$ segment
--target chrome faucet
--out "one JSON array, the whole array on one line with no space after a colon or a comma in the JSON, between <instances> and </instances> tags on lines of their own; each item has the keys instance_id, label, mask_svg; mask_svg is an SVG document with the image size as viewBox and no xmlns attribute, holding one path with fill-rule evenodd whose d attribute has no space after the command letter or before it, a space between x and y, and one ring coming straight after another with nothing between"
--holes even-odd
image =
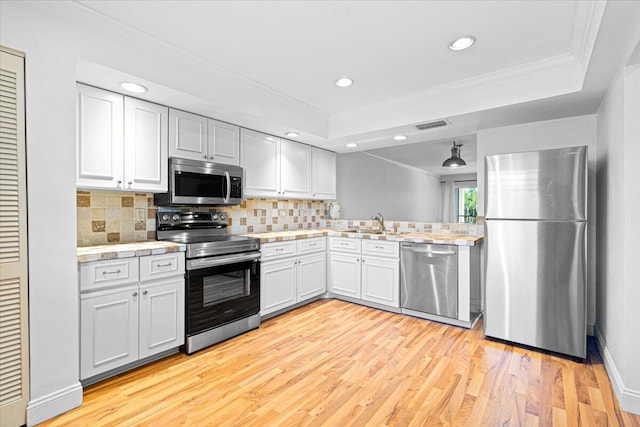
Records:
<instances>
[{"instance_id":1,"label":"chrome faucet","mask_svg":"<svg viewBox=\"0 0 640 427\"><path fill-rule=\"evenodd\" d=\"M384 218L382 214L378 212L378 213L370 218L373 220L377 220L380 224L382 231L385 231Z\"/></svg>"}]
</instances>

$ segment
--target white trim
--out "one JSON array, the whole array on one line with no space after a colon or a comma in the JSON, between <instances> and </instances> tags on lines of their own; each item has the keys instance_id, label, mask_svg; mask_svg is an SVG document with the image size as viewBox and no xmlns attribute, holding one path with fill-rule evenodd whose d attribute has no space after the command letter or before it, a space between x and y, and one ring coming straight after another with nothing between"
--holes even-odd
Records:
<instances>
[{"instance_id":1,"label":"white trim","mask_svg":"<svg viewBox=\"0 0 640 427\"><path fill-rule=\"evenodd\" d=\"M437 176L432 173L419 168L414 166L412 166L392 160L376 155L366 151L361 151L356 153L360 154L365 155L379 160L393 164L399 167L421 173L422 174L430 176ZM340 153L343 154L350 154L348 153Z\"/></svg>"},{"instance_id":2,"label":"white trim","mask_svg":"<svg viewBox=\"0 0 640 427\"><path fill-rule=\"evenodd\" d=\"M585 74L589 64L606 5L607 1L580 1L576 2L576 12L574 16L574 21L572 39L573 52L578 62L582 64Z\"/></svg>"},{"instance_id":3,"label":"white trim","mask_svg":"<svg viewBox=\"0 0 640 427\"><path fill-rule=\"evenodd\" d=\"M619 371L609 350L606 346L605 341L597 325L595 325L595 333L596 341L608 375L614 391L621 407L625 411L640 415L640 390L635 390L625 387L623 379Z\"/></svg>"},{"instance_id":4,"label":"white trim","mask_svg":"<svg viewBox=\"0 0 640 427\"><path fill-rule=\"evenodd\" d=\"M35 399L29 401L27 408L27 426L33 426L82 405L83 397L83 389L79 381L72 385Z\"/></svg>"}]
</instances>

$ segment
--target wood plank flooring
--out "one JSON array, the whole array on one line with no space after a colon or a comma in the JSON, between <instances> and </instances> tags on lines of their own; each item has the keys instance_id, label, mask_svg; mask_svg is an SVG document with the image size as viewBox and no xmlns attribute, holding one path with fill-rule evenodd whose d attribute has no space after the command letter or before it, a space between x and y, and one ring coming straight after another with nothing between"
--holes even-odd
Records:
<instances>
[{"instance_id":1,"label":"wood plank flooring","mask_svg":"<svg viewBox=\"0 0 640 427\"><path fill-rule=\"evenodd\" d=\"M468 330L334 300L322 300L264 322L259 329L211 347L190 356L179 354L86 388L83 406L41 425L52 426L321 426L640 426L640 417L620 410L595 344L590 342L587 362L579 363L544 353L483 339L481 324Z\"/></svg>"}]
</instances>

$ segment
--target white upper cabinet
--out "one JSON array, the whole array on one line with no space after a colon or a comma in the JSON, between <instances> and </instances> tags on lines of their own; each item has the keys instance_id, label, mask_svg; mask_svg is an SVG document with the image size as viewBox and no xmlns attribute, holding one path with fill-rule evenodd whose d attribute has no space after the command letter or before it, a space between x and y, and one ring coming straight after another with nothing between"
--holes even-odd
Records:
<instances>
[{"instance_id":1,"label":"white upper cabinet","mask_svg":"<svg viewBox=\"0 0 640 427\"><path fill-rule=\"evenodd\" d=\"M208 118L179 110L169 109L169 156L198 160L208 160L207 133Z\"/></svg>"},{"instance_id":2,"label":"white upper cabinet","mask_svg":"<svg viewBox=\"0 0 640 427\"><path fill-rule=\"evenodd\" d=\"M280 193L281 197L311 198L311 191L312 187L311 176L311 148L310 146L286 140L281 140L280 145L280 152L281 178Z\"/></svg>"},{"instance_id":3,"label":"white upper cabinet","mask_svg":"<svg viewBox=\"0 0 640 427\"><path fill-rule=\"evenodd\" d=\"M313 181L312 198L324 200L331 199L336 199L336 153L320 149L314 147L312 150L312 161Z\"/></svg>"},{"instance_id":4,"label":"white upper cabinet","mask_svg":"<svg viewBox=\"0 0 640 427\"><path fill-rule=\"evenodd\" d=\"M168 108L163 106L127 97L111 92L77 83L77 152L76 183L79 188L159 192L167 191L167 134Z\"/></svg>"},{"instance_id":5,"label":"white upper cabinet","mask_svg":"<svg viewBox=\"0 0 640 427\"><path fill-rule=\"evenodd\" d=\"M276 197L280 196L280 139L266 134L245 129L241 130L241 165L244 170L244 197Z\"/></svg>"},{"instance_id":6,"label":"white upper cabinet","mask_svg":"<svg viewBox=\"0 0 640 427\"><path fill-rule=\"evenodd\" d=\"M324 200L336 198L336 160L335 153L319 149L300 143L245 129L241 129L241 165L244 169L244 197L263 197Z\"/></svg>"},{"instance_id":7,"label":"white upper cabinet","mask_svg":"<svg viewBox=\"0 0 640 427\"><path fill-rule=\"evenodd\" d=\"M123 96L89 86L77 84L77 131L76 135L77 143L76 182L78 187L105 189L123 189Z\"/></svg>"},{"instance_id":8,"label":"white upper cabinet","mask_svg":"<svg viewBox=\"0 0 640 427\"><path fill-rule=\"evenodd\" d=\"M208 121L208 150L209 160L218 163L240 166L240 127L235 125L210 119Z\"/></svg>"},{"instance_id":9,"label":"white upper cabinet","mask_svg":"<svg viewBox=\"0 0 640 427\"><path fill-rule=\"evenodd\" d=\"M218 121L194 114L178 110L170 109L169 144L169 156L175 157L207 161L226 164L239 165L240 161L240 130L239 126Z\"/></svg>"},{"instance_id":10,"label":"white upper cabinet","mask_svg":"<svg viewBox=\"0 0 640 427\"><path fill-rule=\"evenodd\" d=\"M137 191L154 191L161 192L167 190L168 168L167 140L168 108L163 106L136 99L125 97L124 104L125 130L124 159L124 178L125 188Z\"/></svg>"}]
</instances>

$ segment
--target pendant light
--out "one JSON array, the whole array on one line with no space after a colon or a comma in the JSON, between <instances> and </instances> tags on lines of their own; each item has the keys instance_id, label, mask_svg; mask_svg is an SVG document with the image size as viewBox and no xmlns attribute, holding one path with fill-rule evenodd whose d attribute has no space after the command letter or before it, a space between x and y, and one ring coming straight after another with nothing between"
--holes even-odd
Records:
<instances>
[{"instance_id":1,"label":"pendant light","mask_svg":"<svg viewBox=\"0 0 640 427\"><path fill-rule=\"evenodd\" d=\"M442 167L454 168L461 167L465 167L466 163L460 156L460 147L462 147L462 144L457 144L453 140L453 146L451 149L451 157L443 162Z\"/></svg>"}]
</instances>

